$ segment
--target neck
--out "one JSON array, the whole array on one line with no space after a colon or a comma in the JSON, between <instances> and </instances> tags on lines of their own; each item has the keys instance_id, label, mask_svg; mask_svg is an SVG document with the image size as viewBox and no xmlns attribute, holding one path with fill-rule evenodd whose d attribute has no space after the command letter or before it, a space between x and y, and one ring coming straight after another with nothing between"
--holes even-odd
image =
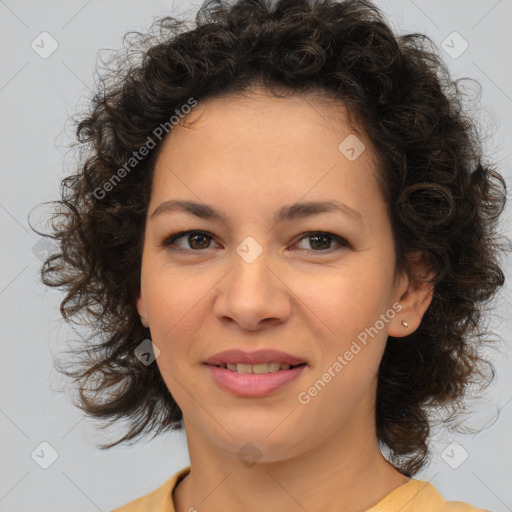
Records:
<instances>
[{"instance_id":1,"label":"neck","mask_svg":"<svg viewBox=\"0 0 512 512\"><path fill-rule=\"evenodd\" d=\"M195 509L204 512L233 512L241 510L309 510L362 512L370 508L395 489L410 480L385 460L380 451L374 431L362 436L360 429L355 438L341 431L327 442L313 446L310 450L299 455L280 460L266 461L262 459L253 465L244 465L235 454L229 454L208 443L194 429L186 428L192 472L175 488L174 499L176 512L184 512Z\"/></svg>"}]
</instances>

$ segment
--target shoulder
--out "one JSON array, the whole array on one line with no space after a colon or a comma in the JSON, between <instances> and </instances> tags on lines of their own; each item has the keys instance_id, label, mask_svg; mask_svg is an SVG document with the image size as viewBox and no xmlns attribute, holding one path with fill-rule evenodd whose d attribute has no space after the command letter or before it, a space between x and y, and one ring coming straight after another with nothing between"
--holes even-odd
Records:
<instances>
[{"instance_id":1,"label":"shoulder","mask_svg":"<svg viewBox=\"0 0 512 512\"><path fill-rule=\"evenodd\" d=\"M393 491L373 507L366 512L394 512L399 509L402 512L423 512L427 510L430 512L491 512L488 510L478 508L466 503L458 501L446 501L433 485L426 481L415 479L413 478L403 485Z\"/></svg>"},{"instance_id":2,"label":"shoulder","mask_svg":"<svg viewBox=\"0 0 512 512\"><path fill-rule=\"evenodd\" d=\"M127 503L111 511L112 512L174 512L174 508L172 494L179 481L189 474L190 470L190 465L179 471L154 490L149 493Z\"/></svg>"}]
</instances>

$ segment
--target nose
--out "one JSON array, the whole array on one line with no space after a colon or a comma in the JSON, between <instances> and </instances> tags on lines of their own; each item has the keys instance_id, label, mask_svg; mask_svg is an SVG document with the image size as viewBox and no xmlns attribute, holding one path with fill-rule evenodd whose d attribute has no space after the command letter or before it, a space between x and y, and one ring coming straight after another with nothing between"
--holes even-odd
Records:
<instances>
[{"instance_id":1,"label":"nose","mask_svg":"<svg viewBox=\"0 0 512 512\"><path fill-rule=\"evenodd\" d=\"M233 267L217 286L218 293L215 303L214 312L220 322L237 323L241 328L251 331L256 331L264 327L285 322L290 315L291 309L291 292L277 269L271 268L271 262L265 251L254 261L248 262L235 251L233 255Z\"/></svg>"}]
</instances>

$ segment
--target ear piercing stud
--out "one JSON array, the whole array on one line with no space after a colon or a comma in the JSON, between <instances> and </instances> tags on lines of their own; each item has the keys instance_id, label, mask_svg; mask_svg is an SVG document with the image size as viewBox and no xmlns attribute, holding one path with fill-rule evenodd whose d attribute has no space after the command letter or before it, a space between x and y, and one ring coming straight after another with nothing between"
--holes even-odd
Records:
<instances>
[{"instance_id":1,"label":"ear piercing stud","mask_svg":"<svg viewBox=\"0 0 512 512\"><path fill-rule=\"evenodd\" d=\"M404 320L402 320L402 324L406 329L408 326L408 322Z\"/></svg>"}]
</instances>

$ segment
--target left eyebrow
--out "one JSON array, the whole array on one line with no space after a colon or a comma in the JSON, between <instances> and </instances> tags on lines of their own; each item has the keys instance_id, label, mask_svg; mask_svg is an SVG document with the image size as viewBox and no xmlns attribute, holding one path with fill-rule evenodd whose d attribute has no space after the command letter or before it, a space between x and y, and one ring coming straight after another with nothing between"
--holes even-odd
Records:
<instances>
[{"instance_id":1,"label":"left eyebrow","mask_svg":"<svg viewBox=\"0 0 512 512\"><path fill-rule=\"evenodd\" d=\"M318 201L297 203L290 205L285 205L275 212L274 217L275 223L289 222L300 218L304 218L323 213L337 211L357 220L362 220L363 216L360 212L339 201L333 200L329 201ZM187 200L167 200L159 205L153 212L150 217L152 219L161 214L167 212L178 211L180 210L200 218L218 220L226 224L228 223L227 215L223 212L216 209L210 205Z\"/></svg>"}]
</instances>

